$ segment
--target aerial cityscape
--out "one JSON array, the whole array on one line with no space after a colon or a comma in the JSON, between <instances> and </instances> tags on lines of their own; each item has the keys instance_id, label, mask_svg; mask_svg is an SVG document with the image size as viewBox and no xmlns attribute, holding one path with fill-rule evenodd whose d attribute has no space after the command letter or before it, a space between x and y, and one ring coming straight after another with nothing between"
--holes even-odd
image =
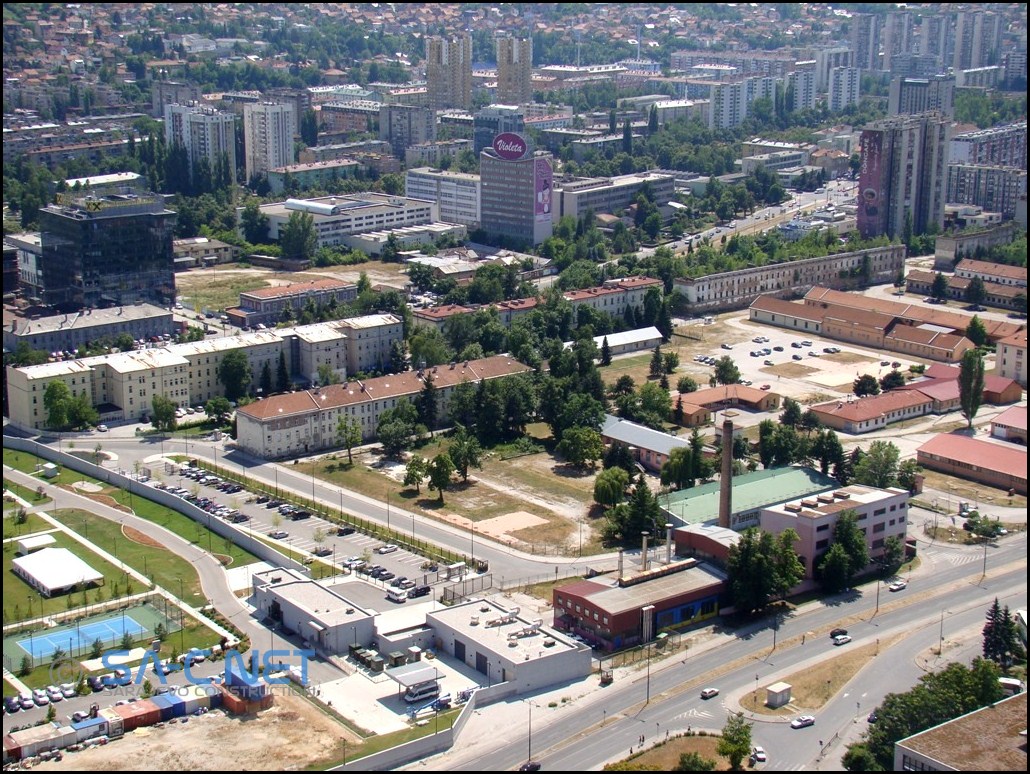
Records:
<instances>
[{"instance_id":1,"label":"aerial cityscape","mask_svg":"<svg viewBox=\"0 0 1030 774\"><path fill-rule=\"evenodd\" d=\"M1027 464L1027 7L1017 3L530 3L146 3L4 4L3 177L3 769L456 771L1026 770Z\"/></svg>"}]
</instances>

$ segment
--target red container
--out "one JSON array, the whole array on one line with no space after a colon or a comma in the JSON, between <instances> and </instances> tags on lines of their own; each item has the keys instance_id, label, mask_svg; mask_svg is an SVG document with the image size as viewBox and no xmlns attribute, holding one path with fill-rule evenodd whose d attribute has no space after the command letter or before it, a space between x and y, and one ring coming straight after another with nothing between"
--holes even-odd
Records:
<instances>
[{"instance_id":1,"label":"red container","mask_svg":"<svg viewBox=\"0 0 1030 774\"><path fill-rule=\"evenodd\" d=\"M124 731L126 733L138 728L155 724L161 720L161 709L150 700L140 700L133 703L114 707L115 712L122 718Z\"/></svg>"}]
</instances>

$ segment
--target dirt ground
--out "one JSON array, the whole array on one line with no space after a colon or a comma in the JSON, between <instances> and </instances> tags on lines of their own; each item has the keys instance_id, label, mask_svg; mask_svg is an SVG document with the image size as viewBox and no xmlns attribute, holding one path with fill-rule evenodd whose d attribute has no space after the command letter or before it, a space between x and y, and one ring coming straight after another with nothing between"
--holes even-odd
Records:
<instances>
[{"instance_id":1,"label":"dirt ground","mask_svg":"<svg viewBox=\"0 0 1030 774\"><path fill-rule=\"evenodd\" d=\"M178 722L137 730L107 745L76 753L67 753L64 762L47 762L35 767L42 770L131 771L170 771L296 770L342 758L342 738L352 739L345 730L303 699L295 696L277 696L275 706L257 716L234 717L215 711L199 717L190 717L187 723Z\"/></svg>"}]
</instances>

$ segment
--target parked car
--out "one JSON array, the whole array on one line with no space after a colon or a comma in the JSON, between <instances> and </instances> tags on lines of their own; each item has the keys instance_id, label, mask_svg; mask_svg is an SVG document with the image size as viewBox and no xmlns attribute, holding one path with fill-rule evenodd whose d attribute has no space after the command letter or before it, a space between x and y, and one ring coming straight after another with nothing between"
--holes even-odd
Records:
<instances>
[{"instance_id":1,"label":"parked car","mask_svg":"<svg viewBox=\"0 0 1030 774\"><path fill-rule=\"evenodd\" d=\"M415 598L427 595L430 593L431 589L430 585L423 585L421 586L416 586L409 590L409 598Z\"/></svg>"},{"instance_id":2,"label":"parked car","mask_svg":"<svg viewBox=\"0 0 1030 774\"><path fill-rule=\"evenodd\" d=\"M795 354L791 356L793 360L798 361L802 360L804 358L799 354Z\"/></svg>"},{"instance_id":3,"label":"parked car","mask_svg":"<svg viewBox=\"0 0 1030 774\"><path fill-rule=\"evenodd\" d=\"M14 696L4 697L4 710L9 714L13 714L21 710L21 706L19 698Z\"/></svg>"},{"instance_id":4,"label":"parked car","mask_svg":"<svg viewBox=\"0 0 1030 774\"><path fill-rule=\"evenodd\" d=\"M395 544L388 544L383 545L376 549L376 552L380 554L385 554L392 553L397 551L399 547Z\"/></svg>"},{"instance_id":5,"label":"parked car","mask_svg":"<svg viewBox=\"0 0 1030 774\"><path fill-rule=\"evenodd\" d=\"M764 391L768 391L772 388L770 384L764 384L760 386L760 390Z\"/></svg>"},{"instance_id":6,"label":"parked car","mask_svg":"<svg viewBox=\"0 0 1030 774\"><path fill-rule=\"evenodd\" d=\"M338 528L337 533L338 536L346 536L352 534L356 532L355 528L351 526L342 526Z\"/></svg>"},{"instance_id":7,"label":"parked car","mask_svg":"<svg viewBox=\"0 0 1030 774\"><path fill-rule=\"evenodd\" d=\"M710 687L702 690L700 694L701 698L706 700L714 697L719 694L719 689Z\"/></svg>"},{"instance_id":8,"label":"parked car","mask_svg":"<svg viewBox=\"0 0 1030 774\"><path fill-rule=\"evenodd\" d=\"M890 361L886 360L882 360L881 362L880 360L880 366L890 366Z\"/></svg>"},{"instance_id":9,"label":"parked car","mask_svg":"<svg viewBox=\"0 0 1030 774\"><path fill-rule=\"evenodd\" d=\"M773 366L774 364L775 363L771 360L766 359L764 362L765 367L766 366Z\"/></svg>"},{"instance_id":10,"label":"parked car","mask_svg":"<svg viewBox=\"0 0 1030 774\"><path fill-rule=\"evenodd\" d=\"M722 349L727 350L732 350L732 345L724 343L721 346Z\"/></svg>"},{"instance_id":11,"label":"parked car","mask_svg":"<svg viewBox=\"0 0 1030 774\"><path fill-rule=\"evenodd\" d=\"M76 685L72 683L64 683L59 686L64 698L75 698L78 694Z\"/></svg>"},{"instance_id":12,"label":"parked car","mask_svg":"<svg viewBox=\"0 0 1030 774\"><path fill-rule=\"evenodd\" d=\"M791 347L800 349L803 345L799 342L796 341L791 343Z\"/></svg>"},{"instance_id":13,"label":"parked car","mask_svg":"<svg viewBox=\"0 0 1030 774\"><path fill-rule=\"evenodd\" d=\"M284 530L278 529L280 530L274 530L268 533L268 536L274 539L284 539L288 537L288 532Z\"/></svg>"},{"instance_id":14,"label":"parked car","mask_svg":"<svg viewBox=\"0 0 1030 774\"><path fill-rule=\"evenodd\" d=\"M815 725L815 717L810 715L803 715L791 721L791 728L798 729Z\"/></svg>"},{"instance_id":15,"label":"parked car","mask_svg":"<svg viewBox=\"0 0 1030 774\"><path fill-rule=\"evenodd\" d=\"M98 432L108 432L108 428L106 424L99 424L96 428Z\"/></svg>"},{"instance_id":16,"label":"parked car","mask_svg":"<svg viewBox=\"0 0 1030 774\"><path fill-rule=\"evenodd\" d=\"M781 346L775 346L774 345L773 350L777 352L783 352L785 347Z\"/></svg>"},{"instance_id":17,"label":"parked car","mask_svg":"<svg viewBox=\"0 0 1030 774\"><path fill-rule=\"evenodd\" d=\"M315 556L321 557L330 556L333 552L332 548L325 546L321 546L314 551Z\"/></svg>"},{"instance_id":18,"label":"parked car","mask_svg":"<svg viewBox=\"0 0 1030 774\"><path fill-rule=\"evenodd\" d=\"M394 572L387 571L383 571L378 575L378 579L383 581L387 581L391 580L396 577Z\"/></svg>"},{"instance_id":19,"label":"parked car","mask_svg":"<svg viewBox=\"0 0 1030 774\"><path fill-rule=\"evenodd\" d=\"M804 347L812 347L814 343L810 340L802 340L801 342L801 346Z\"/></svg>"},{"instance_id":20,"label":"parked car","mask_svg":"<svg viewBox=\"0 0 1030 774\"><path fill-rule=\"evenodd\" d=\"M32 698L36 706L44 706L49 704L50 700L46 691L42 689L34 689L32 692Z\"/></svg>"},{"instance_id":21,"label":"parked car","mask_svg":"<svg viewBox=\"0 0 1030 774\"><path fill-rule=\"evenodd\" d=\"M100 676L92 675L87 678L87 684L93 692L103 691L104 685Z\"/></svg>"}]
</instances>

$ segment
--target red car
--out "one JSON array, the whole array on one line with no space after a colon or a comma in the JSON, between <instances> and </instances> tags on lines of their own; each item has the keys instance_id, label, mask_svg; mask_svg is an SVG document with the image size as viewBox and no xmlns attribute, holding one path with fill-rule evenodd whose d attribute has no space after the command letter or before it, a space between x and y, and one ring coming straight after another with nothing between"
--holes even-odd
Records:
<instances>
[{"instance_id":1,"label":"red car","mask_svg":"<svg viewBox=\"0 0 1030 774\"><path fill-rule=\"evenodd\" d=\"M761 385L760 390L767 391L771 389L771 385L769 384L765 384Z\"/></svg>"}]
</instances>

